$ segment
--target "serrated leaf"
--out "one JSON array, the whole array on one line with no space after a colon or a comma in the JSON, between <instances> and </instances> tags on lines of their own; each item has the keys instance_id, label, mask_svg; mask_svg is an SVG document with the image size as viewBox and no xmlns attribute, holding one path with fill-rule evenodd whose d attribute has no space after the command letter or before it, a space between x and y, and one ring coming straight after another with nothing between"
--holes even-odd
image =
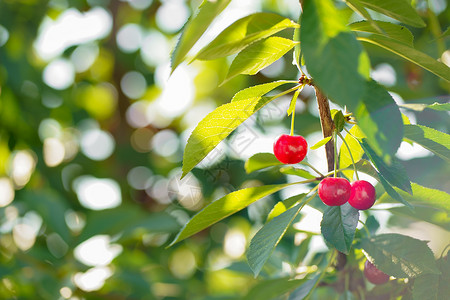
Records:
<instances>
[{"instance_id":1,"label":"serrated leaf","mask_svg":"<svg viewBox=\"0 0 450 300\"><path fill-rule=\"evenodd\" d=\"M193 168L206 157L206 155L210 152L235 129L254 113L271 101L271 98L263 97L253 97L247 99L233 102L222 105L217 108L200 121L189 137L184 153L182 171L183 171L182 178Z\"/></svg>"},{"instance_id":2,"label":"serrated leaf","mask_svg":"<svg viewBox=\"0 0 450 300\"><path fill-rule=\"evenodd\" d=\"M289 292L305 282L305 279L298 279L290 280L290 278L279 278L273 279L265 280L258 282L248 293L242 300L252 300L256 299L261 300L271 300L283 295Z\"/></svg>"},{"instance_id":3,"label":"serrated leaf","mask_svg":"<svg viewBox=\"0 0 450 300\"><path fill-rule=\"evenodd\" d=\"M238 20L221 32L211 43L206 46L197 54L196 59L209 60L227 56L239 52L251 44L259 40L270 36L284 29L298 27L298 24L286 18L276 14L270 13L255 13Z\"/></svg>"},{"instance_id":4,"label":"serrated leaf","mask_svg":"<svg viewBox=\"0 0 450 300\"><path fill-rule=\"evenodd\" d=\"M386 15L399 21L406 24L417 27L425 27L426 25L420 17L415 10L407 1L403 0L359 0L363 5L368 8Z\"/></svg>"},{"instance_id":5,"label":"serrated leaf","mask_svg":"<svg viewBox=\"0 0 450 300\"><path fill-rule=\"evenodd\" d=\"M225 80L229 80L234 77L240 74L254 75L264 68L276 61L292 48L296 44L292 40L279 37L270 37L254 43L243 50L236 56L231 65Z\"/></svg>"},{"instance_id":6,"label":"serrated leaf","mask_svg":"<svg viewBox=\"0 0 450 300\"><path fill-rule=\"evenodd\" d=\"M410 140L416 143L421 145L435 154L450 163L450 135L425 126L419 125L405 125L405 129L404 136Z\"/></svg>"},{"instance_id":7,"label":"serrated leaf","mask_svg":"<svg viewBox=\"0 0 450 300\"><path fill-rule=\"evenodd\" d=\"M345 254L348 254L352 244L354 237L359 218L359 211L351 206L347 203L340 206L329 206L324 212L321 224L321 231L324 239L339 251Z\"/></svg>"},{"instance_id":8,"label":"serrated leaf","mask_svg":"<svg viewBox=\"0 0 450 300\"><path fill-rule=\"evenodd\" d=\"M296 195L288 198L282 201L279 201L273 208L269 213L267 219L266 223L267 222L271 221L273 218L278 216L285 212L285 211L289 209L298 202L302 200L307 194L303 193L303 194Z\"/></svg>"},{"instance_id":9,"label":"serrated leaf","mask_svg":"<svg viewBox=\"0 0 450 300\"><path fill-rule=\"evenodd\" d=\"M400 145L403 138L403 123L400 111L397 105L390 94L380 85L374 81L370 81L366 83L365 94L360 105L354 113L360 128L367 138L366 140L375 152L380 156L384 154L392 155L396 153Z\"/></svg>"},{"instance_id":10,"label":"serrated leaf","mask_svg":"<svg viewBox=\"0 0 450 300\"><path fill-rule=\"evenodd\" d=\"M204 0L200 6L197 13L187 22L172 54L171 61L171 71L172 73L183 60L193 46L203 34L215 18L232 0L220 0L216 1Z\"/></svg>"},{"instance_id":11,"label":"serrated leaf","mask_svg":"<svg viewBox=\"0 0 450 300\"><path fill-rule=\"evenodd\" d=\"M450 195L443 191L438 190L425 187L415 183L412 183L412 195L404 192L397 189L397 192L412 205L420 207L423 206L435 208L440 209L450 214ZM380 202L390 203L394 201L388 194L383 194L379 199Z\"/></svg>"},{"instance_id":12,"label":"serrated leaf","mask_svg":"<svg viewBox=\"0 0 450 300\"><path fill-rule=\"evenodd\" d=\"M236 191L226 195L208 205L195 215L192 218L181 230L171 244L172 245L177 242L181 241L227 217L243 209L258 200L264 197L272 194L292 184L280 184L278 185L270 185L247 188Z\"/></svg>"},{"instance_id":13,"label":"serrated leaf","mask_svg":"<svg viewBox=\"0 0 450 300\"><path fill-rule=\"evenodd\" d=\"M292 83L297 83L296 81L282 80L278 81L276 81L268 83L258 85L247 88L244 89L236 93L233 97L231 101L232 102L249 99L249 98L260 97L264 95L278 87L285 84Z\"/></svg>"},{"instance_id":14,"label":"serrated leaf","mask_svg":"<svg viewBox=\"0 0 450 300\"><path fill-rule=\"evenodd\" d=\"M363 69L360 69L361 66L360 61L363 57L367 56L353 34L346 26L346 21L334 6L333 2L329 0L311 0L304 2L300 31L300 37L302 52L308 71L314 79L314 81L327 96L342 106L347 105L351 110L355 109L363 95L365 86L364 82L368 75L369 71L369 66L365 64Z\"/></svg>"},{"instance_id":15,"label":"serrated leaf","mask_svg":"<svg viewBox=\"0 0 450 300\"><path fill-rule=\"evenodd\" d=\"M425 109L432 109L438 111L450 111L450 103L438 103L436 102L432 104L424 104L412 103L408 103L400 105L401 107L406 108L417 111L422 111Z\"/></svg>"},{"instance_id":16,"label":"serrated leaf","mask_svg":"<svg viewBox=\"0 0 450 300\"><path fill-rule=\"evenodd\" d=\"M410 181L404 168L402 164L394 157L391 158L391 162L389 164L385 162L382 158L377 155L364 138L362 141L361 145L364 151L375 166L381 174L390 184L399 188L411 194L412 194L411 185Z\"/></svg>"},{"instance_id":17,"label":"serrated leaf","mask_svg":"<svg viewBox=\"0 0 450 300\"><path fill-rule=\"evenodd\" d=\"M348 145L351 150L352 155L355 163L358 163L364 155L364 152L358 141L349 134L347 134L344 138ZM346 168L352 166L352 162L351 157L349 151L344 143L340 146L339 155L339 168ZM356 124L348 131L354 136L358 138L364 138L365 136L361 130ZM348 170L342 171L343 174L350 179L353 178L353 173L354 173L352 169Z\"/></svg>"},{"instance_id":18,"label":"serrated leaf","mask_svg":"<svg viewBox=\"0 0 450 300\"><path fill-rule=\"evenodd\" d=\"M287 229L299 213L302 206L298 205L289 209L280 215L274 218L263 226L254 236L251 241L246 256L250 267L253 271L255 278L259 274L267 260L285 233Z\"/></svg>"},{"instance_id":19,"label":"serrated leaf","mask_svg":"<svg viewBox=\"0 0 450 300\"><path fill-rule=\"evenodd\" d=\"M383 48L425 69L447 81L450 81L450 68L441 62L438 61L424 53L417 50L405 44L390 38L381 36L373 35L369 37L359 37L358 39L378 46Z\"/></svg>"},{"instance_id":20,"label":"serrated leaf","mask_svg":"<svg viewBox=\"0 0 450 300\"><path fill-rule=\"evenodd\" d=\"M327 137L321 140L309 148L312 150L315 150L323 146L329 141L330 141L332 137L330 136L328 137Z\"/></svg>"},{"instance_id":21,"label":"serrated leaf","mask_svg":"<svg viewBox=\"0 0 450 300\"><path fill-rule=\"evenodd\" d=\"M259 170L272 166L283 165L272 153L257 153L248 159L245 164L245 169L247 173L248 174L253 172Z\"/></svg>"},{"instance_id":22,"label":"serrated leaf","mask_svg":"<svg viewBox=\"0 0 450 300\"><path fill-rule=\"evenodd\" d=\"M312 179L317 177L313 175L307 171L303 169L297 168L293 166L288 166L286 167L280 168L280 172L287 175L293 175L301 177L307 179Z\"/></svg>"},{"instance_id":23,"label":"serrated leaf","mask_svg":"<svg viewBox=\"0 0 450 300\"><path fill-rule=\"evenodd\" d=\"M362 32L380 35L384 36L384 35L413 47L413 42L414 38L411 32L404 26L399 25L388 22L379 21L375 21L378 27L382 29L385 32L381 32L375 28L370 22L366 21L358 21L360 22L351 23L349 26L352 31Z\"/></svg>"},{"instance_id":24,"label":"serrated leaf","mask_svg":"<svg viewBox=\"0 0 450 300\"><path fill-rule=\"evenodd\" d=\"M302 300L306 298L309 295L316 285L316 284L320 277L320 274L318 274L311 279L303 283L301 286L291 293L288 300Z\"/></svg>"},{"instance_id":25,"label":"serrated leaf","mask_svg":"<svg viewBox=\"0 0 450 300\"><path fill-rule=\"evenodd\" d=\"M370 261L380 270L387 274L398 278L415 277L421 274L429 273L436 274L440 273L435 262L433 253L428 246L426 241L422 241L408 236L390 233L378 235L369 239L368 238L361 240L361 246L367 255Z\"/></svg>"}]
</instances>

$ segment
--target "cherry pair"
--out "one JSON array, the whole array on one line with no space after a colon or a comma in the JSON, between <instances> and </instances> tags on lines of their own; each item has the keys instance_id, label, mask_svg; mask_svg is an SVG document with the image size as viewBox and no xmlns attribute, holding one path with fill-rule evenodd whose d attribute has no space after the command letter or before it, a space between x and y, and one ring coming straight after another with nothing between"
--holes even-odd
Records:
<instances>
[{"instance_id":1,"label":"cherry pair","mask_svg":"<svg viewBox=\"0 0 450 300\"><path fill-rule=\"evenodd\" d=\"M376 199L376 195L375 188L369 182L362 180L357 180L350 184L348 180L344 178L330 177L325 178L319 183L318 192L320 198L327 206L339 206L344 204L347 202L353 207L359 210L366 210L373 206Z\"/></svg>"}]
</instances>

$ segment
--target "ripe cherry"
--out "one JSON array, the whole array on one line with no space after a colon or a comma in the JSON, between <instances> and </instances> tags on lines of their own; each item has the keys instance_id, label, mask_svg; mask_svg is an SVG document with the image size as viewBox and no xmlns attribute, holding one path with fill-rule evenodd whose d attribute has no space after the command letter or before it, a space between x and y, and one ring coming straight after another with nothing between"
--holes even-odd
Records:
<instances>
[{"instance_id":1,"label":"ripe cherry","mask_svg":"<svg viewBox=\"0 0 450 300\"><path fill-rule=\"evenodd\" d=\"M348 180L344 178L330 177L325 178L319 183L318 192L320 198L326 205L331 206L339 206L346 203L349 199L351 190L351 186Z\"/></svg>"},{"instance_id":2,"label":"ripe cherry","mask_svg":"<svg viewBox=\"0 0 450 300\"><path fill-rule=\"evenodd\" d=\"M372 184L366 181L362 180L356 180L351 185L351 192L350 197L348 201L351 206L355 208L360 210L364 210L368 209L374 205L376 198L376 193L375 189Z\"/></svg>"},{"instance_id":3,"label":"ripe cherry","mask_svg":"<svg viewBox=\"0 0 450 300\"><path fill-rule=\"evenodd\" d=\"M386 274L380 270L373 264L370 261L366 260L364 270L364 274L368 281L374 284L378 285L386 283L389 279L390 276Z\"/></svg>"},{"instance_id":4,"label":"ripe cherry","mask_svg":"<svg viewBox=\"0 0 450 300\"><path fill-rule=\"evenodd\" d=\"M274 149L274 154L279 161L285 164L293 164L298 163L304 159L306 155L308 146L306 140L301 136L292 136L284 134L280 136L274 144L273 151Z\"/></svg>"}]
</instances>

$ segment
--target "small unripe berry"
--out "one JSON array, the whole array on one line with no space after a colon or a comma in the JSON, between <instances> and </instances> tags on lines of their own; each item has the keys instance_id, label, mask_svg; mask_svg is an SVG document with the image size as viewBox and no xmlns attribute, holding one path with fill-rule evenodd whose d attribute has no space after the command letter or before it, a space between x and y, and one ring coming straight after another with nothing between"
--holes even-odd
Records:
<instances>
[{"instance_id":1,"label":"small unripe berry","mask_svg":"<svg viewBox=\"0 0 450 300\"><path fill-rule=\"evenodd\" d=\"M308 146L306 140L301 136L292 136L284 134L280 136L274 144L273 151L274 149L274 154L279 161L285 164L293 164L298 163L304 159L307 153L307 148Z\"/></svg>"}]
</instances>

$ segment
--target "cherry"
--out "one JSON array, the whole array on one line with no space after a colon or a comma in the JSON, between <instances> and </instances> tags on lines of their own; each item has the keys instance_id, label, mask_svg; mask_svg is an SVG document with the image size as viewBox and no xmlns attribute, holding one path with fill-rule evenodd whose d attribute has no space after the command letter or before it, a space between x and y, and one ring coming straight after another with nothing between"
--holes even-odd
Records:
<instances>
[{"instance_id":1,"label":"cherry","mask_svg":"<svg viewBox=\"0 0 450 300\"><path fill-rule=\"evenodd\" d=\"M386 283L389 279L390 276L386 274L380 270L373 264L370 261L366 260L364 270L364 274L368 281L374 284L378 285Z\"/></svg>"},{"instance_id":2,"label":"cherry","mask_svg":"<svg viewBox=\"0 0 450 300\"><path fill-rule=\"evenodd\" d=\"M304 159L306 155L308 146L306 140L301 136L293 136L285 134L280 136L274 144L273 148L274 154L279 161L285 164L293 164L298 163Z\"/></svg>"},{"instance_id":3,"label":"cherry","mask_svg":"<svg viewBox=\"0 0 450 300\"><path fill-rule=\"evenodd\" d=\"M356 180L351 185L351 192L350 197L348 201L351 206L355 208L360 210L364 210L368 209L373 206L376 199L376 193L375 189L372 184L366 181L362 180Z\"/></svg>"},{"instance_id":4,"label":"cherry","mask_svg":"<svg viewBox=\"0 0 450 300\"><path fill-rule=\"evenodd\" d=\"M319 183L318 192L320 198L326 205L331 206L339 206L346 203L350 196L351 190L351 186L348 180L344 178L330 177L325 178Z\"/></svg>"}]
</instances>

